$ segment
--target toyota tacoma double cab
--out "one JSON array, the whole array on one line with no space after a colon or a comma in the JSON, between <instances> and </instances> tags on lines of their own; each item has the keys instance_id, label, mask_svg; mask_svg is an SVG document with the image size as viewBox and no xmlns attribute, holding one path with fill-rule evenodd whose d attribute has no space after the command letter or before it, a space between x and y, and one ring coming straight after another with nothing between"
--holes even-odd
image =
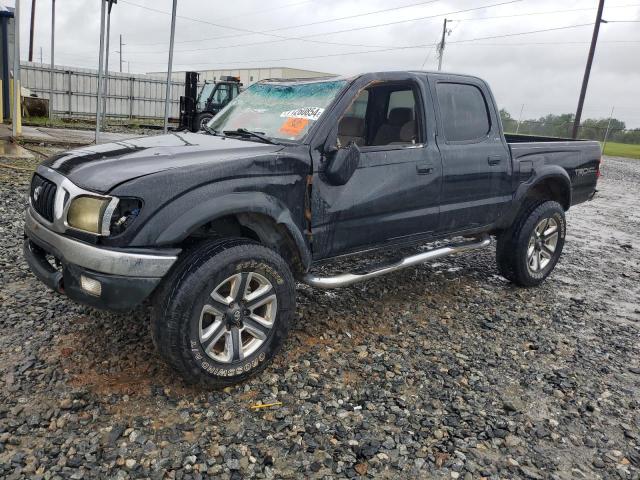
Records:
<instances>
[{"instance_id":1,"label":"toyota tacoma double cab","mask_svg":"<svg viewBox=\"0 0 640 480\"><path fill-rule=\"evenodd\" d=\"M338 288L450 254L488 247L495 236L498 271L511 282L526 287L538 285L552 272L562 253L566 231L565 212L572 206L594 197L602 153L598 142L504 134L494 98L486 82L473 76L414 71L366 73L350 77L259 81L230 102L200 133L180 132L92 146L54 156L37 167L32 180L25 223L24 255L33 273L50 288L78 302L104 309L127 310L149 300L152 306L151 334L159 352L187 381L217 387L241 381L263 369L281 347L294 318L296 280L318 288ZM332 276L318 275L317 265L348 254L363 254L415 245L415 254ZM426 250L417 247L437 241L439 246Z\"/></svg>"}]
</instances>

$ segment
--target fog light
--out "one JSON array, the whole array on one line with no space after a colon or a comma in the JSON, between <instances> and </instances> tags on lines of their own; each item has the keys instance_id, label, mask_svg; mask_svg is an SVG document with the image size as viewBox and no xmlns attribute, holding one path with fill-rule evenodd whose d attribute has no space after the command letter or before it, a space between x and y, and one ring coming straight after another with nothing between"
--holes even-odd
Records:
<instances>
[{"instance_id":1,"label":"fog light","mask_svg":"<svg viewBox=\"0 0 640 480\"><path fill-rule=\"evenodd\" d=\"M91 295L97 296L101 296L101 283L94 279L81 275L80 280L81 288Z\"/></svg>"}]
</instances>

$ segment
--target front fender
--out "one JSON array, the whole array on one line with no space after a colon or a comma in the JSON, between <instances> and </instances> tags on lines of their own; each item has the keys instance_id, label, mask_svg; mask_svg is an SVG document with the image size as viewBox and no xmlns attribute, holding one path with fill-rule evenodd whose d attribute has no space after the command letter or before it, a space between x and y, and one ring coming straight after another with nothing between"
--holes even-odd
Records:
<instances>
[{"instance_id":1,"label":"front fender","mask_svg":"<svg viewBox=\"0 0 640 480\"><path fill-rule=\"evenodd\" d=\"M180 215L170 221L155 239L148 238L143 241L156 245L173 245L181 242L200 227L212 221L225 216L244 213L253 213L262 214L271 218L276 223L284 226L294 240L302 262L305 268L310 264L311 256L309 249L306 244L301 229L297 226L291 213L281 201L274 197L262 192L235 192L219 196L200 203L187 210L182 211Z\"/></svg>"}]
</instances>

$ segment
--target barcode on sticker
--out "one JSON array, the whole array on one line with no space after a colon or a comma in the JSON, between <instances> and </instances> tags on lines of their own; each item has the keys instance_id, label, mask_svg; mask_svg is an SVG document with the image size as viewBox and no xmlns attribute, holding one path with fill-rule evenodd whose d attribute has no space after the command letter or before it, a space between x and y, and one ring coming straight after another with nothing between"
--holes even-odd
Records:
<instances>
[{"instance_id":1,"label":"barcode on sticker","mask_svg":"<svg viewBox=\"0 0 640 480\"><path fill-rule=\"evenodd\" d=\"M287 118L302 118L311 120L315 121L320 117L324 110L324 108L314 107L302 107L304 108L293 109L295 110L286 111L281 113L280 117Z\"/></svg>"}]
</instances>

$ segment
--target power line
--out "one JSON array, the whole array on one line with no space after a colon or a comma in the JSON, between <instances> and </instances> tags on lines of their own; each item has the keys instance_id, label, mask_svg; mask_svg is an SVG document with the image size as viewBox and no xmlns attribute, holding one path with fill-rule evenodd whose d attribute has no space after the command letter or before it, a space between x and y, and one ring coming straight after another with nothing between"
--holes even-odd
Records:
<instances>
[{"instance_id":1,"label":"power line","mask_svg":"<svg viewBox=\"0 0 640 480\"><path fill-rule=\"evenodd\" d=\"M576 46L580 46L590 44L590 42L584 42L573 41L569 42L525 42L511 43L513 42L505 43L477 43L468 46L497 46L501 47L524 46L542 46L555 45ZM640 44L640 40L620 40L616 41L601 41L597 43L601 44Z\"/></svg>"},{"instance_id":2,"label":"power line","mask_svg":"<svg viewBox=\"0 0 640 480\"><path fill-rule=\"evenodd\" d=\"M367 16L410 8L438 2L439 0L429 0L407 5L388 8L369 12L330 19L291 26L280 27L263 31L261 33L271 32L316 25L335 22L347 19L359 18Z\"/></svg>"},{"instance_id":3,"label":"power line","mask_svg":"<svg viewBox=\"0 0 640 480\"><path fill-rule=\"evenodd\" d=\"M354 51L324 55L260 60L251 60L239 62L217 62L214 64L243 63L253 63L257 61L277 61L307 59L322 58L382 52L398 50L436 47L438 42L433 43L401 46L388 47L379 49L354 52ZM507 38L517 36L584 27L593 25L593 21L592 23L578 24L558 27L505 34L449 41L448 44L460 44L492 39ZM581 45L591 43L589 42L563 41L553 41L551 42L533 42L515 43L475 44L479 46L513 46L536 45ZM598 42L601 43L618 44L631 43L640 43L640 40L611 40ZM61 52L60 54L68 57L89 59L90 57L71 54ZM166 62L146 62L142 61L137 63L152 65L162 65ZM215 63L200 63L196 64L181 64L181 66L196 65L207 65Z\"/></svg>"},{"instance_id":4,"label":"power line","mask_svg":"<svg viewBox=\"0 0 640 480\"><path fill-rule=\"evenodd\" d=\"M545 29L535 30L526 32L522 32L507 34L483 37L481 38L450 41L449 44L455 44L462 43L471 42L479 40L491 39L504 38L524 35L554 31L576 28L594 25L594 22L589 22L591 23L578 24L560 27L549 28Z\"/></svg>"},{"instance_id":5,"label":"power line","mask_svg":"<svg viewBox=\"0 0 640 480\"><path fill-rule=\"evenodd\" d=\"M266 35L270 32L272 32L321 24L334 22L342 20L356 18L414 7L429 4L435 3L442 0L428 0L408 5L394 7L368 12L330 19L291 26L287 26L261 31L255 31L222 25L193 18L184 16L179 16L179 18L194 21L200 23L207 23L218 27L245 32L243 36L255 34L261 34ZM141 8L153 11L159 13L170 14L167 12L131 2L127 0L121 0L125 3ZM220 36L207 39L203 39L178 42L175 43L189 43L222 38L235 38L240 35L234 35ZM155 45L164 43L138 44L136 45Z\"/></svg>"},{"instance_id":6,"label":"power line","mask_svg":"<svg viewBox=\"0 0 640 480\"><path fill-rule=\"evenodd\" d=\"M279 42L283 40L293 41L297 40L325 44L347 46L353 46L370 48L372 47L376 48L379 46L373 45L368 45L348 44L341 42L333 42L317 40L308 40L313 37L322 36L374 28L392 25L417 21L427 19L437 18L458 13L463 13L516 3L523 0L509 0L503 2L460 10L420 17L374 25L353 28L307 35L290 37L286 37L270 34L269 35L281 37L281 40L249 42L231 45L224 45L225 49L245 46L262 45ZM217 46L215 47L208 47L195 49L181 50L176 50L176 52L192 52L216 50L221 48ZM165 50L155 52L128 52L132 53L147 55L152 54L164 54ZM228 38L226 37L215 37L218 38Z\"/></svg>"},{"instance_id":7,"label":"power line","mask_svg":"<svg viewBox=\"0 0 640 480\"><path fill-rule=\"evenodd\" d=\"M423 48L435 46L436 44L425 44L391 47L387 48L362 51L357 51L320 55L282 58L264 59L258 59L230 62L216 62L181 64L186 66L203 65L220 65L232 63L233 64L247 64L259 62L271 62L309 59L326 58L350 55L366 54L371 53L380 53L392 51ZM459 40L448 42L451 44L457 44L484 40L519 36L538 33L576 28L593 25L593 22L590 23L580 24L523 32L490 36Z\"/></svg>"},{"instance_id":8,"label":"power line","mask_svg":"<svg viewBox=\"0 0 640 480\"><path fill-rule=\"evenodd\" d=\"M465 46L478 46L482 47L486 46L499 47L528 46L547 46L551 45L556 46L561 45L576 46L580 46L591 43L589 42L565 41L555 41L553 42L521 42L515 43L511 42L507 43L472 43ZM427 57L423 63L424 66L439 43L437 41L431 44L402 47L398 48L421 48L425 47L429 49ZM600 41L599 44L634 44L630 47L640 46L640 40L610 40L608 41ZM90 60L95 60L95 57L60 52L59 54L71 59ZM167 62L154 62L136 61L137 64L154 65L165 65ZM370 53L368 51L364 52L350 52L338 55L350 55L360 53ZM460 42L468 42L474 39L450 42L449 41L448 45ZM182 66L187 66L192 64L179 64ZM310 59L314 57L304 57ZM394 49L399 47L393 47Z\"/></svg>"},{"instance_id":9,"label":"power line","mask_svg":"<svg viewBox=\"0 0 640 480\"><path fill-rule=\"evenodd\" d=\"M331 35L412 22L469 12L491 7L505 5L519 0L514 1L460 10L438 14L367 26L326 32L301 36L287 37L272 35L278 37L278 40L249 42L232 45L224 45L225 49L245 46L262 45L270 43L276 43L286 40L299 40L306 41L310 38L327 35ZM415 4L372 12L305 24L298 24L269 30L252 32L252 34L262 34L266 35L270 32L322 23L327 23L349 18L373 14L396 9L407 8L426 3L422 2ZM537 15L543 15L588 10L595 10L595 8L582 8L580 9L567 9L542 12L533 12L500 16L461 19L458 21L471 21ZM223 35L192 40L179 41L175 43L198 43L207 41L245 36L236 34L232 35ZM376 45L351 44L336 42L320 41L316 40L311 43L323 43L334 45L373 47L379 47ZM216 50L221 47L206 47L206 48L183 50L176 50L183 52ZM616 5L607 8L628 8L640 6L640 4L631 4L627 5ZM165 45L164 41L145 44L134 44L138 46ZM146 54L158 54L167 52L143 52L139 51L131 53ZM127 3L147 9L152 8L131 3L127 0ZM203 22L200 18L193 21ZM168 14L168 12L159 11L159 12Z\"/></svg>"},{"instance_id":10,"label":"power line","mask_svg":"<svg viewBox=\"0 0 640 480\"><path fill-rule=\"evenodd\" d=\"M241 14L222 18L218 20L229 20L239 18L243 18L273 11L292 7L314 2L316 0L304 0L299 2L283 5L276 7L248 12ZM122 3L126 3L136 7L162 14L171 15L172 13L168 11L157 9L143 5L138 4L127 0L121 0ZM178 18L182 18L186 20L199 21L199 19L194 19L190 17L182 16L178 16Z\"/></svg>"},{"instance_id":11,"label":"power line","mask_svg":"<svg viewBox=\"0 0 640 480\"><path fill-rule=\"evenodd\" d=\"M256 31L243 28L233 27L211 22L205 20L182 16L177 16L180 18L187 19L195 22L207 24L222 28L243 32L243 35L236 34L232 35L216 37L217 38L235 38L239 36L243 36L257 34L277 38L276 42L283 41L300 40L305 42L334 45L344 45L344 43L305 39L301 37L291 37L260 31ZM150 10L162 13L163 11L132 3L127 1L126 3ZM139 52L144 54L165 53L167 52ZM346 46L354 46L371 47L368 45L364 45L352 44ZM432 3L439 0L430 0L426 2L421 3ZM504 3L513 3L523 0L512 0L509 2ZM257 42L257 44L271 43L272 42L261 42ZM199 49L197 50L211 50L211 48ZM225 48L232 48L229 46L225 46ZM187 51L196 51L191 49ZM218 47L212 48L217 50ZM136 52L128 52L132 54ZM176 50L179 51L186 51L184 50ZM256 44L255 42L251 44Z\"/></svg>"},{"instance_id":12,"label":"power line","mask_svg":"<svg viewBox=\"0 0 640 480\"><path fill-rule=\"evenodd\" d=\"M481 17L469 18L455 19L458 21L477 21L498 19L537 15L544 15L560 13L568 13L580 11L589 11L596 10L598 7L588 7L586 8L566 9L541 12L532 12L513 14L492 16L488 17ZM640 4L631 4L627 5L620 5L608 6L609 9L614 8L623 8L640 7Z\"/></svg>"}]
</instances>

